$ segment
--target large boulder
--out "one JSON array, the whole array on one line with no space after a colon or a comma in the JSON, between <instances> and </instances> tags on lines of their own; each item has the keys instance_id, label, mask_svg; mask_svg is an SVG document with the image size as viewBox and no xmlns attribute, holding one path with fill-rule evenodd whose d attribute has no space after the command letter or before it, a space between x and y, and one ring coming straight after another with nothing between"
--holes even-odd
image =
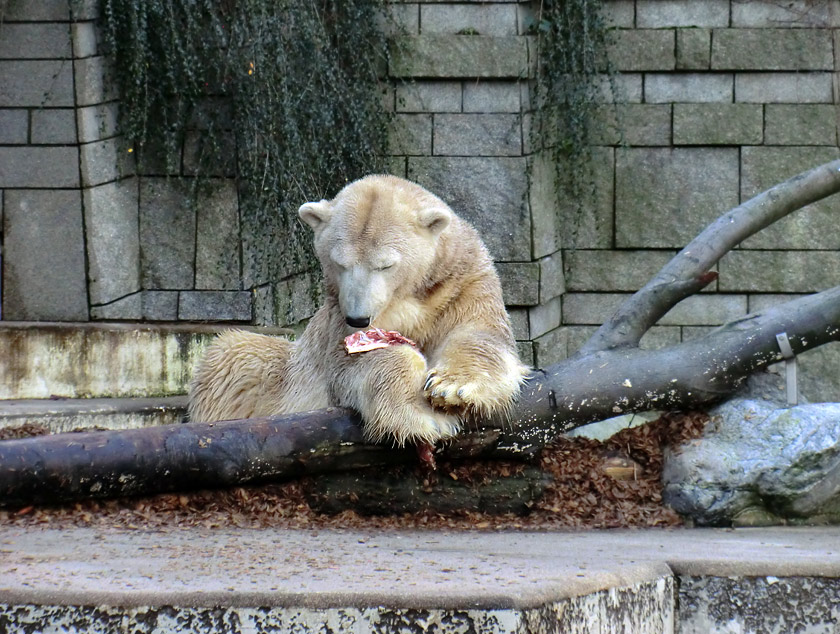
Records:
<instances>
[{"instance_id":1,"label":"large boulder","mask_svg":"<svg viewBox=\"0 0 840 634\"><path fill-rule=\"evenodd\" d=\"M731 400L710 411L712 418L703 437L667 452L663 472L664 500L679 513L694 519L699 525L750 525L784 523L840 523L840 403L805 404L786 408L776 401L742 397Z\"/></svg>"}]
</instances>

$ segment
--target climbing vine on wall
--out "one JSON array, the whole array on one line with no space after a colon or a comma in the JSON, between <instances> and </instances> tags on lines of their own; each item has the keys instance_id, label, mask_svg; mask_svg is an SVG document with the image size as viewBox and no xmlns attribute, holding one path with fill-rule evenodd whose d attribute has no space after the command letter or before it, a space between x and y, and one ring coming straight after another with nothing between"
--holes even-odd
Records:
<instances>
[{"instance_id":1,"label":"climbing vine on wall","mask_svg":"<svg viewBox=\"0 0 840 634\"><path fill-rule=\"evenodd\" d=\"M531 128L531 143L536 152L548 156L555 172L554 176L560 200L562 244L568 247L575 247L585 211L593 206L595 187L593 180L591 147L594 127L598 119L599 109L607 100L603 95L611 95L610 101L616 101L615 74L607 55L609 33L603 14L602 0L541 0L530 30L537 39L537 61L534 97L535 101L534 124Z\"/></svg>"},{"instance_id":2,"label":"climbing vine on wall","mask_svg":"<svg viewBox=\"0 0 840 634\"><path fill-rule=\"evenodd\" d=\"M332 195L349 180L380 169L386 151L389 116L381 104L380 77L387 59L387 43L380 30L383 0L100 0L105 45L114 61L115 77L121 95L121 131L144 173L165 161L165 173L178 173L181 159L197 176L235 176L239 186L245 285L251 287L314 267L310 235L297 220L297 207L306 200Z\"/></svg>"}]
</instances>

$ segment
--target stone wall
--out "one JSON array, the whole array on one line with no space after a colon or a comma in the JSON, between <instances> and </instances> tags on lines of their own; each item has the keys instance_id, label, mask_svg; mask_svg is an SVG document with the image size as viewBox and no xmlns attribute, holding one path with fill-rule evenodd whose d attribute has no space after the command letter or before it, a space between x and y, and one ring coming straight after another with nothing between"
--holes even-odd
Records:
<instances>
[{"instance_id":1,"label":"stone wall","mask_svg":"<svg viewBox=\"0 0 840 634\"><path fill-rule=\"evenodd\" d=\"M572 353L623 298L638 288L712 218L781 179L838 156L837 82L840 6L838 0L604 0L613 35L619 105L605 92L592 155L595 195L586 205L574 249L557 241L557 210L569 204L554 197L548 164L530 150L528 134L534 43L528 32L536 2L395 2L393 12L403 28L403 52L388 69L395 81L387 102L396 114L391 171L430 187L479 228L496 260L524 360L544 366ZM95 39L95 0L69 11L67 0L9 0L0 34L0 185L3 220L3 320L193 320L274 323L306 319L315 309L306 272L255 290L244 286L237 195L233 182L221 177L195 208L188 206L185 183L169 177L192 174L189 145L175 174L160 168L137 174L115 135L117 99ZM675 307L645 338L644 345L664 345L693 337L718 324L788 298L836 285L840 279L840 233L836 229L839 202L830 198L749 239L721 261L715 286ZM806 376L840 377L840 353L836 344L805 355ZM825 396L840 400L840 379L834 379Z\"/></svg>"}]
</instances>

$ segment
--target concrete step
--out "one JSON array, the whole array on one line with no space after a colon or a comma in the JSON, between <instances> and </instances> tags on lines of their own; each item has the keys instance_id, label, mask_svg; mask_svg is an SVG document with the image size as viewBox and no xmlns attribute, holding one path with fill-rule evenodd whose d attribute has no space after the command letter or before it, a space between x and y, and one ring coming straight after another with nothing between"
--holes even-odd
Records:
<instances>
[{"instance_id":1,"label":"concrete step","mask_svg":"<svg viewBox=\"0 0 840 634\"><path fill-rule=\"evenodd\" d=\"M664 634L803 632L834 634L840 616L840 551L835 528L703 530L644 530L524 533L397 531L166 528L153 531L97 528L38 528L0 525L0 627L5 632L178 632L182 634L278 632L418 632L495 634L613 632Z\"/></svg>"},{"instance_id":2,"label":"concrete step","mask_svg":"<svg viewBox=\"0 0 840 634\"><path fill-rule=\"evenodd\" d=\"M20 426L27 423L37 423L45 426L54 434L80 429L98 428L113 429L126 429L180 423L186 411L187 397L183 395L178 396L147 398L44 399L13 399L0 401L0 429Z\"/></svg>"},{"instance_id":3,"label":"concrete step","mask_svg":"<svg viewBox=\"0 0 840 634\"><path fill-rule=\"evenodd\" d=\"M47 399L55 396L73 398L173 396L186 393L195 363L211 339L230 325L103 323L0 322L0 399ZM290 330L276 328L242 327L246 329L269 334L288 334Z\"/></svg>"}]
</instances>

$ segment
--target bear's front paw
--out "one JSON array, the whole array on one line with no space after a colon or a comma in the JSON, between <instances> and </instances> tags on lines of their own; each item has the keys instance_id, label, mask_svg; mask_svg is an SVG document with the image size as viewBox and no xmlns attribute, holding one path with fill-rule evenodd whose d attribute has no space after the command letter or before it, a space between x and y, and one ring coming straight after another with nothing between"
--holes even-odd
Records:
<instances>
[{"instance_id":1,"label":"bear's front paw","mask_svg":"<svg viewBox=\"0 0 840 634\"><path fill-rule=\"evenodd\" d=\"M415 443L422 442L434 445L438 441L452 437L460 431L460 424L457 417L435 410L426 403L422 402L416 405L410 405L406 407L389 409L382 415L368 418L365 427L366 434L372 441L381 441L387 438L392 438L399 447L409 443Z\"/></svg>"},{"instance_id":2,"label":"bear's front paw","mask_svg":"<svg viewBox=\"0 0 840 634\"><path fill-rule=\"evenodd\" d=\"M447 368L439 366L429 371L424 387L424 393L434 407L446 411L455 411L467 416L487 417L510 406L519 389L523 373L519 370L495 377L486 371L478 371L471 374L464 372L453 371Z\"/></svg>"}]
</instances>

